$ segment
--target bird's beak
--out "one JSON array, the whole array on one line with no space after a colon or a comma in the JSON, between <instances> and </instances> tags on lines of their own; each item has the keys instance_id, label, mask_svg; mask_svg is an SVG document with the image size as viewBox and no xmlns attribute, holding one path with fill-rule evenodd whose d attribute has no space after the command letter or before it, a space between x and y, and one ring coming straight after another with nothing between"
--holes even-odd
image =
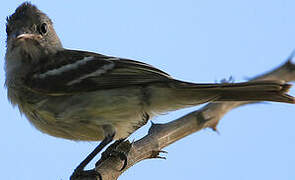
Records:
<instances>
[{"instance_id":1,"label":"bird's beak","mask_svg":"<svg viewBox=\"0 0 295 180\"><path fill-rule=\"evenodd\" d=\"M17 36L16 35L16 39L33 39L37 37L39 35L31 34L21 34Z\"/></svg>"},{"instance_id":2,"label":"bird's beak","mask_svg":"<svg viewBox=\"0 0 295 180\"><path fill-rule=\"evenodd\" d=\"M17 40L15 41L30 39L37 39L41 37L41 35L34 34L28 33L19 32L15 32L12 36L11 35L12 39Z\"/></svg>"}]
</instances>

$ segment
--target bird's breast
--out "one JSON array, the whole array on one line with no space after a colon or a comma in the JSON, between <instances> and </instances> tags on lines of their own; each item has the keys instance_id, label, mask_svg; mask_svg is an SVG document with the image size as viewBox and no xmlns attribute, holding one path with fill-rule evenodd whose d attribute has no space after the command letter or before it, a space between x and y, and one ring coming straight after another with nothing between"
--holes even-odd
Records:
<instances>
[{"instance_id":1,"label":"bird's breast","mask_svg":"<svg viewBox=\"0 0 295 180\"><path fill-rule=\"evenodd\" d=\"M30 121L37 129L50 135L67 139L77 140L96 141L104 139L103 125L112 125L116 130L115 139L125 138L131 133L146 123L147 119L147 112L145 112L145 105L142 101L142 91L138 88L121 88L119 89L103 90L78 94L69 96L50 96L44 97L37 102L33 103L29 103L19 106L20 108L26 115Z\"/></svg>"}]
</instances>

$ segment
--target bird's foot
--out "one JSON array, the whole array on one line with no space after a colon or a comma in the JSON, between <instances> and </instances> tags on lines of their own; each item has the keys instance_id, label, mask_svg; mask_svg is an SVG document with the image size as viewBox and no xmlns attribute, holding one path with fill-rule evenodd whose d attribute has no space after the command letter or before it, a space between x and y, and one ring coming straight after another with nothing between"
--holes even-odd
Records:
<instances>
[{"instance_id":1,"label":"bird's foot","mask_svg":"<svg viewBox=\"0 0 295 180\"><path fill-rule=\"evenodd\" d=\"M118 149L119 146L121 146L122 142L123 144L125 139L121 139L116 141L112 144L102 153L101 158L96 164L96 168L98 166L104 161L110 157L118 157L123 161L123 165L120 170L121 171L125 169L128 161L127 156L125 152ZM130 144L129 142L128 144Z\"/></svg>"},{"instance_id":2,"label":"bird's foot","mask_svg":"<svg viewBox=\"0 0 295 180\"><path fill-rule=\"evenodd\" d=\"M71 174L70 180L73 180L86 179L84 178L96 180L98 177L101 180L102 180L102 177L100 173L94 170L80 170L76 169L72 175Z\"/></svg>"}]
</instances>

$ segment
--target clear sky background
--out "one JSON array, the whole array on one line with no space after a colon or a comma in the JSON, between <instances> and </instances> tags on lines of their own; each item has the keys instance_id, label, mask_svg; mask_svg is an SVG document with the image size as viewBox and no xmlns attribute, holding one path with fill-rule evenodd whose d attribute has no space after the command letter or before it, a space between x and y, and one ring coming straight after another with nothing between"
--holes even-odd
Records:
<instances>
[{"instance_id":1,"label":"clear sky background","mask_svg":"<svg viewBox=\"0 0 295 180\"><path fill-rule=\"evenodd\" d=\"M172 0L134 0L68 1L52 0L50 1L31 1L50 16L54 22L56 30L62 40L64 47L86 50L143 61L153 65L169 73L176 78L196 82L213 82L233 76L236 81L243 81L248 78L270 70L282 64L295 47L295 0L226 0L218 1L184 0L180 1ZM146 160L129 169L120 179L125 180L137 180L166 179L175 180L184 179L217 180L258 180L262 179L275 180L290 180L295 179L295 118L295 106L277 103L262 103L242 107L229 112L222 120L218 127L220 134L213 132L209 129L196 133L164 149L169 152L166 156L168 160ZM0 135L0 159L1 179L10 180L33 180L37 179L48 180L67 180L73 170L88 153L93 150L97 143L77 142L55 138L39 132L23 117L19 114L18 109L11 106L6 97L6 90L3 86L0 90L0 110L1 114ZM16 7L23 1L11 0L1 2L0 13L0 57L1 61L0 76L0 84L4 84L5 77L3 68L5 51L5 16L12 14ZM177 118L200 107L195 107L181 111L158 117L152 121L159 123L163 123ZM147 133L149 123L129 139L139 139ZM294 88L290 93L295 95ZM93 162L89 167L93 167Z\"/></svg>"}]
</instances>

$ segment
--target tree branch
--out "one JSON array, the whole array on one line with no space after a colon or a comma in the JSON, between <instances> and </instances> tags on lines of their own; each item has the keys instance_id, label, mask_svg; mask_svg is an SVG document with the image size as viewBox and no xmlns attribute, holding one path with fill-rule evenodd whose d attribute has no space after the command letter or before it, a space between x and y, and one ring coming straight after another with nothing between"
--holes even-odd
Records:
<instances>
[{"instance_id":1,"label":"tree branch","mask_svg":"<svg viewBox=\"0 0 295 180\"><path fill-rule=\"evenodd\" d=\"M148 134L141 139L130 144L129 141L122 143L116 150L126 153L128 159L128 163L125 169L121 171L120 170L123 165L123 161L119 157L111 156L98 165L95 170L101 174L103 180L116 180L126 169L145 159L160 158L159 153L161 153L163 148L191 134L208 127L216 131L216 127L221 118L229 111L244 104L254 103L252 102L225 102L223 103L210 103L202 108L186 115L180 118L165 124L152 124L151 128L149 129ZM285 64L269 72L252 79L251 81L262 80L276 80L295 81L295 65L291 61L294 55L292 55ZM83 180L89 180L94 178L83 178Z\"/></svg>"}]
</instances>

